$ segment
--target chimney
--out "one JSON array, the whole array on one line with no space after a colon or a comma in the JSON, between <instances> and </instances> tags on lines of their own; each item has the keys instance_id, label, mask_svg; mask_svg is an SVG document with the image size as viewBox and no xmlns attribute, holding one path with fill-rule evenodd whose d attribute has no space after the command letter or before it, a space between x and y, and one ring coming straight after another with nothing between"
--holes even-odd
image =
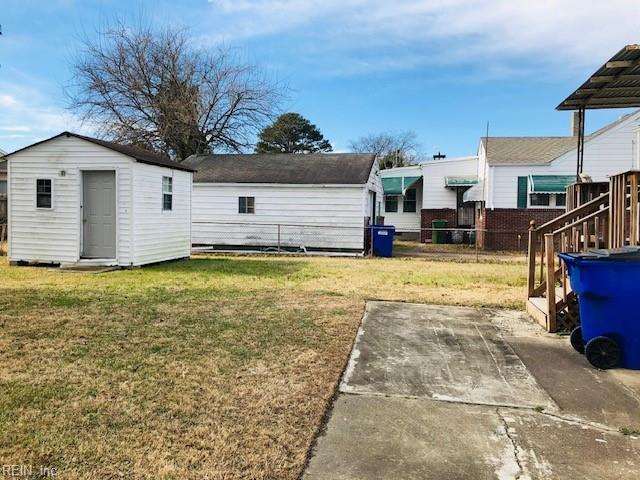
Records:
<instances>
[{"instance_id":1,"label":"chimney","mask_svg":"<svg viewBox=\"0 0 640 480\"><path fill-rule=\"evenodd\" d=\"M579 133L580 126L579 123L580 117L580 113L581 112L577 111L572 112L572 113L570 125L571 135L574 137L578 137Z\"/></svg>"}]
</instances>

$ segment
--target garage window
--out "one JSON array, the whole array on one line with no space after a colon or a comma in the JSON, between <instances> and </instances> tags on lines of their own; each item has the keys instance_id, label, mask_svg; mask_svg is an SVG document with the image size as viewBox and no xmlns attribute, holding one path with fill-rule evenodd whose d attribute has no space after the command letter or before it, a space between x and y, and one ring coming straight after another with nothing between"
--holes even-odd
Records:
<instances>
[{"instance_id":1,"label":"garage window","mask_svg":"<svg viewBox=\"0 0 640 480\"><path fill-rule=\"evenodd\" d=\"M172 209L173 190L172 187L172 178L170 177L163 176L162 187L162 193L163 211L171 211Z\"/></svg>"},{"instance_id":2,"label":"garage window","mask_svg":"<svg viewBox=\"0 0 640 480\"><path fill-rule=\"evenodd\" d=\"M255 214L255 197L239 197L239 214Z\"/></svg>"}]
</instances>

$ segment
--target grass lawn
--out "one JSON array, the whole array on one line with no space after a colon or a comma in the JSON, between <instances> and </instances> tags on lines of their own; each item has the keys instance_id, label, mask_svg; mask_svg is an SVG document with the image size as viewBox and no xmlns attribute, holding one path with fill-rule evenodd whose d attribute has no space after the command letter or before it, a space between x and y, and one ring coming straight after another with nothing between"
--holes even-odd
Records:
<instances>
[{"instance_id":1,"label":"grass lawn","mask_svg":"<svg viewBox=\"0 0 640 480\"><path fill-rule=\"evenodd\" d=\"M379 299L510 308L524 307L525 269L524 261L474 264L418 259L293 258L208 256L139 269L97 274L62 273L44 268L8 267L5 258L0 258L0 463L56 466L59 478L92 478L296 479L304 465L305 457L345 363L367 299Z\"/></svg>"}]
</instances>

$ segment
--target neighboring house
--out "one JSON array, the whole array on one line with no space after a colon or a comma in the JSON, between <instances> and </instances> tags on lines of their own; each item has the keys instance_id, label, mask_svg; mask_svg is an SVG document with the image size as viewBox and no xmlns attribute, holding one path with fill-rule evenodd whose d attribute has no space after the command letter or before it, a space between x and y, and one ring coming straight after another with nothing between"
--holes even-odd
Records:
<instances>
[{"instance_id":1,"label":"neighboring house","mask_svg":"<svg viewBox=\"0 0 640 480\"><path fill-rule=\"evenodd\" d=\"M481 246L493 249L524 249L527 245L527 233L531 219L539 225L553 219L563 212L566 204L565 188L576 181L577 136L562 137L496 137L482 138L479 145L478 176L480 180L477 186L466 193L464 200L476 202L476 221ZM639 166L637 149L638 129L640 122L640 110L627 115L586 137L584 147L584 173L595 182L606 182L609 176Z\"/></svg>"},{"instance_id":2,"label":"neighboring house","mask_svg":"<svg viewBox=\"0 0 640 480\"><path fill-rule=\"evenodd\" d=\"M431 240L431 221L438 219L447 220L450 228L477 228L479 245L484 248L506 250L526 249L528 230L532 220L539 225L559 216L565 209L566 201L565 188L576 181L577 133L573 116L572 131L575 135L563 137L491 137L481 139L477 157L431 161L415 166L383 170L382 174L385 191L385 223L396 226L402 235L421 233L421 241ZM586 137L584 147L584 173L594 182L606 182L611 175L640 166L640 110L627 115ZM415 197L417 205L415 213L412 201ZM409 209L403 208L409 199Z\"/></svg>"},{"instance_id":3,"label":"neighboring house","mask_svg":"<svg viewBox=\"0 0 640 480\"><path fill-rule=\"evenodd\" d=\"M462 194L478 182L477 173L478 157L462 157L442 160L432 160L417 165L383 170L381 173L385 197L383 214L386 224L395 226L400 235L405 238L419 238L423 241L430 240L432 233L430 229L432 220L447 220L449 228L473 228L475 221L473 204L464 204Z\"/></svg>"},{"instance_id":4,"label":"neighboring house","mask_svg":"<svg viewBox=\"0 0 640 480\"><path fill-rule=\"evenodd\" d=\"M13 263L36 263L134 266L191 256L190 226L192 169L160 155L136 148L65 132L7 155L9 184L9 260Z\"/></svg>"},{"instance_id":5,"label":"neighboring house","mask_svg":"<svg viewBox=\"0 0 640 480\"><path fill-rule=\"evenodd\" d=\"M369 154L257 154L237 155L218 155L191 156L183 163L195 169L193 192L193 244L229 248L280 248L288 250L316 250L362 252L365 247L365 225L379 214L382 197L382 189L375 155Z\"/></svg>"}]
</instances>

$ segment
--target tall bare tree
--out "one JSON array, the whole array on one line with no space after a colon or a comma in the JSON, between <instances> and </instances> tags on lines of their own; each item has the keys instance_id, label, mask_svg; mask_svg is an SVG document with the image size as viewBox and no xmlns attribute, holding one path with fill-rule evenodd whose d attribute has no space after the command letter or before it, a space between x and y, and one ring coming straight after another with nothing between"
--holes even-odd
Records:
<instances>
[{"instance_id":1,"label":"tall bare tree","mask_svg":"<svg viewBox=\"0 0 640 480\"><path fill-rule=\"evenodd\" d=\"M349 143L349 148L351 151L364 153L374 153L379 159L381 169L405 166L416 163L419 158L419 145L416 138L416 134L410 131L396 133L388 132L367 135Z\"/></svg>"},{"instance_id":2,"label":"tall bare tree","mask_svg":"<svg viewBox=\"0 0 640 480\"><path fill-rule=\"evenodd\" d=\"M282 97L282 90L278 84L268 80L256 66L242 62L227 49L207 50L194 48L185 31L168 28L159 30L142 25L132 28L119 21L94 38L86 40L73 66L73 80L67 91L71 108L80 113L85 120L99 127L101 135L115 140L136 144L161 151L181 161L192 154L217 150L230 151L241 151L253 145L256 134L275 118L277 106Z\"/></svg>"}]
</instances>

